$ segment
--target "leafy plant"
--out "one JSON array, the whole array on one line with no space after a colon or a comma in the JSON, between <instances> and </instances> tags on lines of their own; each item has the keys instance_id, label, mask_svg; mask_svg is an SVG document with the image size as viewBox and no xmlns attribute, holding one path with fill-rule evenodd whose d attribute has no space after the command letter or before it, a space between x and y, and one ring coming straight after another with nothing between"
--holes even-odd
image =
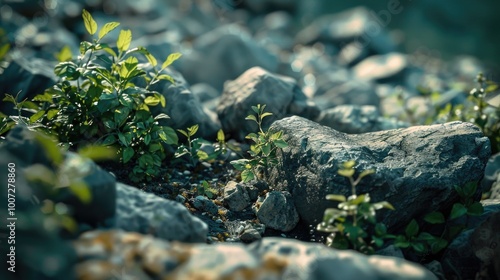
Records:
<instances>
[{"instance_id":1,"label":"leafy plant","mask_svg":"<svg viewBox=\"0 0 500 280\"><path fill-rule=\"evenodd\" d=\"M38 111L29 118L30 123L40 123L56 133L60 140L74 146L80 146L90 142L102 145L117 145L122 164L132 163L133 168L129 178L135 182L154 177L159 174L162 161L166 156L164 145L176 144L178 140L176 133L172 128L160 125L159 120L169 118L165 113L153 116L149 108L153 106L166 106L165 96L149 88L161 80L175 82L163 71L182 55L178 53L170 54L158 70L156 59L143 47L129 49L133 33L129 30L121 30L115 48L101 41L106 35L118 27L119 22L108 22L99 29L97 24L88 11L83 10L82 16L86 30L93 38L91 42L83 41L80 45L80 54L75 60L69 48L64 48L56 56L60 61L53 71L60 79L54 86L33 99L39 103ZM141 56L147 60L148 64L139 63ZM137 82L144 82L145 86L136 86Z\"/></svg>"},{"instance_id":2,"label":"leafy plant","mask_svg":"<svg viewBox=\"0 0 500 280\"><path fill-rule=\"evenodd\" d=\"M210 161L215 159L227 151L227 145L226 145L224 132L220 129L217 134L216 143L212 143L204 139L200 138L196 138L192 139L198 130L199 126L197 125L193 125L186 130L178 129L179 132L187 138L187 144L181 144L177 149L175 153L175 157L179 158L184 156L188 156L190 166L195 166L200 161ZM201 148L203 144L212 144L214 148L213 152L209 153L205 152Z\"/></svg>"},{"instance_id":3,"label":"leafy plant","mask_svg":"<svg viewBox=\"0 0 500 280\"><path fill-rule=\"evenodd\" d=\"M381 247L384 243L384 238L390 238L391 236L387 234L387 227L382 223L376 222L376 211L385 208L394 210L393 206L388 202L384 201L380 202L372 203L369 193L357 195L356 187L364 177L374 173L374 170L363 170L355 180L354 177L355 171L354 167L356 162L351 160L342 164L341 169L339 169L338 174L349 179L351 187L351 194L348 198L343 195L327 195L326 199L340 202L336 208L329 208L325 210L323 221L317 225L317 230L330 233L327 239L326 244L331 247L339 249L353 249L366 254L373 254L375 251L375 247ZM373 230L373 234L368 233Z\"/></svg>"},{"instance_id":4,"label":"leafy plant","mask_svg":"<svg viewBox=\"0 0 500 280\"><path fill-rule=\"evenodd\" d=\"M211 199L217 196L218 192L218 190L210 186L210 185L207 181L203 180L201 184L197 187L198 195L202 195L206 196L210 199Z\"/></svg>"},{"instance_id":5,"label":"leafy plant","mask_svg":"<svg viewBox=\"0 0 500 280\"><path fill-rule=\"evenodd\" d=\"M282 138L282 131L272 133L269 131L263 131L262 126L262 122L264 118L273 115L269 112L265 112L266 105L262 105L258 104L257 106L252 106L251 108L256 115L250 115L245 118L247 120L254 121L258 126L258 132L248 134L245 138L253 141L255 143L250 146L250 150L249 152L251 159L243 159L235 160L230 162L236 169L242 171L241 176L243 182L248 182L258 177L262 171L265 171L269 168L278 164L278 159L276 155L277 150L287 147L288 145Z\"/></svg>"},{"instance_id":6,"label":"leafy plant","mask_svg":"<svg viewBox=\"0 0 500 280\"><path fill-rule=\"evenodd\" d=\"M447 218L442 212L432 212L427 214L424 219L430 232L421 230L416 220L412 219L410 223L406 226L404 235L396 235L394 243L395 246L401 248L420 256L436 255L448 246L448 244L466 228L467 220L468 216L477 216L483 214L483 208L480 202L474 200L477 188L477 184L472 182L461 186L454 186L460 197L460 202L454 204ZM466 216L465 222L459 222L459 218Z\"/></svg>"}]
</instances>

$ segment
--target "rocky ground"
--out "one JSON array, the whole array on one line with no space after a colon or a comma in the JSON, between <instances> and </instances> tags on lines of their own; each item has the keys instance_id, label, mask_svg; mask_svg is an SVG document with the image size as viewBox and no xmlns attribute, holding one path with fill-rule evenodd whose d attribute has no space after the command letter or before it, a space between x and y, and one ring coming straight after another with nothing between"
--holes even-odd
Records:
<instances>
[{"instance_id":1,"label":"rocky ground","mask_svg":"<svg viewBox=\"0 0 500 280\"><path fill-rule=\"evenodd\" d=\"M69 170L51 164L43 148L26 128L17 125L0 145L0 166L16 163L16 210L19 216L16 232L16 274L1 270L2 279L498 279L500 272L499 254L500 156L492 153L492 145L477 126L467 122L439 122L434 111L448 104L464 104L477 72L494 73L473 57L461 57L447 62L420 53L405 54L389 31L380 24L374 33L371 11L362 7L319 18L303 28L297 27L293 14L299 5L297 1L231 5L223 1L86 1L69 1L63 5L48 1L44 7L14 3L0 7L0 26L14 47L9 59L1 64L0 93L19 93L20 99L33 97L54 84L54 54L67 44L76 54L85 30L81 18L81 8L89 9L100 24L116 20L133 30L132 46L144 46L159 59L178 51L184 55L168 70L176 84L163 84L158 90L168 101L162 112L170 116L169 125L180 130L197 123L200 127L197 136L213 141L220 127L242 152L229 152L214 161L200 162L185 158L164 162L162 175L148 182L136 183L129 180L130 167L111 162L94 163L68 151L62 165L76 171L66 176L81 176L88 185L93 199L85 205L70 192L47 194L28 183L30 171ZM370 257L350 250L334 250L323 245L326 235L315 230L326 208L332 206L325 198L328 193L350 195L349 183L337 173L339 163L354 159L358 170L373 169L377 171L359 185L358 192L369 192L374 201L388 200L397 210L382 212L380 218L392 232L401 233L412 219L417 219L423 229L423 215L433 211L447 213L460 199L453 186L472 182L481 182L473 196L477 201L484 192L490 195L481 201L485 210L483 214L463 221L466 228L443 252L429 256L413 255L390 244ZM246 119L250 106L264 103L273 115L265 125L274 131L281 131L289 146L278 153L280 162L258 181L241 183L241 174L228 163L243 156L248 148L244 136L256 130ZM57 225L69 226L68 215L73 218L77 230L59 232ZM6 241L11 231L2 231L2 255L9 250ZM10 104L2 102L0 112L16 115ZM422 88L442 92L430 99ZM9 174L1 171L0 180L7 183ZM1 200L7 202L7 193L2 191ZM118 34L110 33L112 43ZM2 208L2 218L8 211Z\"/></svg>"}]
</instances>

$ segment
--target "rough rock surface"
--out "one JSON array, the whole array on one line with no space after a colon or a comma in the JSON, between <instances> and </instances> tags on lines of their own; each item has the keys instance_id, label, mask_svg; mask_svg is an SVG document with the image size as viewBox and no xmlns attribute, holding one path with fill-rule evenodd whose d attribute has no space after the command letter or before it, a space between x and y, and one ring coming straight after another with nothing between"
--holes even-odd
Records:
<instances>
[{"instance_id":1,"label":"rough rock surface","mask_svg":"<svg viewBox=\"0 0 500 280\"><path fill-rule=\"evenodd\" d=\"M120 231L94 231L83 234L74 244L80 260L77 266L78 279L108 279L114 277L125 279L132 277L139 279L205 279L209 280L228 279L263 279L270 280L287 279L306 280L347 279L390 280L397 279L414 280L421 279L430 280L437 279L434 275L423 267L398 258L379 256L367 256L354 251L339 251L328 248L323 245L279 238L266 238L248 245L225 243L213 245L200 244L196 245L170 242L139 234Z\"/></svg>"},{"instance_id":2,"label":"rough rock surface","mask_svg":"<svg viewBox=\"0 0 500 280\"><path fill-rule=\"evenodd\" d=\"M220 130L220 125L210 117L210 112L206 111L198 98L190 90L189 85L181 74L175 70L167 69L166 74L170 75L175 80L175 85L168 82L160 82L158 87L164 86L161 88L154 88L164 95L166 100L166 105L163 109L160 105L152 107L153 114L166 113L171 119L161 120L162 124L170 126L176 129L185 129L193 125L197 124L200 126L196 137L202 137L210 140L216 133L219 128Z\"/></svg>"},{"instance_id":3,"label":"rough rock surface","mask_svg":"<svg viewBox=\"0 0 500 280\"><path fill-rule=\"evenodd\" d=\"M273 120L280 119L289 115L297 115L312 119L316 118L319 114L319 109L310 101L307 98L299 87L294 79L270 73L262 68L258 67L253 67L236 79L225 84L223 94L220 99L220 103L217 110L224 132L232 135L235 139L242 140L250 132L255 132L257 128L256 124L244 119L250 114L254 114L250 107L259 104L267 104L266 111L274 114L264 120L264 126L268 126Z\"/></svg>"},{"instance_id":4,"label":"rough rock surface","mask_svg":"<svg viewBox=\"0 0 500 280\"><path fill-rule=\"evenodd\" d=\"M285 232L292 230L299 222L299 216L293 202L291 195L287 192L271 191L266 194L266 196L262 202L258 204L256 214L260 221L267 227Z\"/></svg>"},{"instance_id":5,"label":"rough rock surface","mask_svg":"<svg viewBox=\"0 0 500 280\"><path fill-rule=\"evenodd\" d=\"M269 184L278 189L288 190L292 195L301 218L308 223L315 225L322 219L324 210L332 205L324 199L327 194L337 194L350 195L351 189L346 178L337 174L339 164L355 159L358 172L373 168L377 173L363 179L357 189L358 193L369 192L374 201L388 200L398 211L387 211L383 220L388 226L397 228L408 223L411 218L431 211L445 209L453 204L458 196L452 186L480 180L483 170L490 153L490 144L477 127L469 123L455 122L440 125L424 126L353 135L344 134L300 117L295 116L274 122L270 129L274 131L283 131L283 137L290 146L284 149L279 157L283 162L272 170L268 178Z\"/></svg>"},{"instance_id":6,"label":"rough rock surface","mask_svg":"<svg viewBox=\"0 0 500 280\"><path fill-rule=\"evenodd\" d=\"M146 234L151 234L155 236L169 241L173 240L187 242L205 242L208 229L206 224L197 218L191 215L189 211L181 204L175 201L163 199L153 194L146 193L138 189L121 183L116 183L117 193L116 227L128 231L133 231Z\"/></svg>"},{"instance_id":7,"label":"rough rock surface","mask_svg":"<svg viewBox=\"0 0 500 280\"><path fill-rule=\"evenodd\" d=\"M383 118L375 106L342 105L323 111L320 116L316 121L320 124L330 127L338 131L351 134L355 134L385 130L407 127L410 125L395 119Z\"/></svg>"},{"instance_id":8,"label":"rough rock surface","mask_svg":"<svg viewBox=\"0 0 500 280\"><path fill-rule=\"evenodd\" d=\"M226 185L224 189L224 203L227 204L228 208L233 211L240 211L246 208L250 205L250 198L244 185L237 183L233 181L229 181Z\"/></svg>"}]
</instances>

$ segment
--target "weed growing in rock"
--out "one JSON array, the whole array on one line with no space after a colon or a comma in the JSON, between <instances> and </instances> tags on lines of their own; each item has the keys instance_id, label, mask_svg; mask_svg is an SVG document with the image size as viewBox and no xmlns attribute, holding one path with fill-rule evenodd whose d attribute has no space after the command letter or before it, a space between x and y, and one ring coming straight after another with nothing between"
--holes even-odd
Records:
<instances>
[{"instance_id":1,"label":"weed growing in rock","mask_svg":"<svg viewBox=\"0 0 500 280\"><path fill-rule=\"evenodd\" d=\"M182 157L187 156L188 162L193 167L197 165L199 161L210 161L215 159L222 154L226 153L227 149L224 132L223 133L222 129L218 131L217 136L217 142L213 143L214 147L213 152L208 153L202 150L201 148L203 144L212 144L208 141L201 138L196 138L192 139L198 130L199 126L197 125L193 125L186 130L178 129L179 132L187 138L187 144L181 144L177 149L174 156L178 158Z\"/></svg>"},{"instance_id":2,"label":"weed growing in rock","mask_svg":"<svg viewBox=\"0 0 500 280\"><path fill-rule=\"evenodd\" d=\"M420 228L415 218L406 226L404 234L395 236L394 246L404 249L407 255L411 254L422 257L437 254L447 247L449 243L463 231L466 229L468 216L480 216L483 212L483 208L480 202L475 201L477 187L477 183L469 183L462 186L455 186L456 191L460 197L460 202L454 204L447 218L442 212L433 212L429 213L424 217L424 221L428 224L427 228L428 232Z\"/></svg>"},{"instance_id":3,"label":"weed growing in rock","mask_svg":"<svg viewBox=\"0 0 500 280\"><path fill-rule=\"evenodd\" d=\"M98 25L87 10L83 10L84 25L88 33L95 38L90 42L84 40L80 45L80 54L75 60L68 47L56 55L60 61L53 71L60 79L54 86L33 99L39 103L38 111L29 118L30 123L40 123L56 133L60 141L76 146L88 143L117 146L122 164L132 163L133 168L129 178L136 182L159 175L161 164L166 155L164 144L169 145L177 143L178 139L176 133L172 128L160 125L158 121L169 117L164 114L153 116L150 110L151 106L165 106L166 101L163 95L149 88L161 80L174 82L172 78L162 72L182 55L178 53L170 54L158 70L155 58L143 47L129 49L133 33L129 30L121 30L115 48L101 42L104 37L119 26L118 22L108 22L98 30ZM142 55L150 64L138 63ZM135 86L138 81L145 81L145 86Z\"/></svg>"},{"instance_id":4,"label":"weed growing in rock","mask_svg":"<svg viewBox=\"0 0 500 280\"><path fill-rule=\"evenodd\" d=\"M339 249L353 249L366 254L373 254L375 250L374 246L379 247L383 246L385 238L391 238L387 233L387 227L382 223L377 223L376 218L376 211L385 208L394 210L393 206L388 202L384 201L380 202L372 203L369 193L358 195L356 193L356 187L364 177L374 173L374 170L365 170L358 175L357 179L354 179L355 169L354 170L355 161L344 162L337 174L348 178L351 186L351 195L347 198L342 195L337 195L331 194L326 196L326 199L340 202L336 208L329 208L325 210L323 221L317 225L317 230L330 233L327 239L326 244L331 247ZM373 230L374 234L370 235L367 230Z\"/></svg>"},{"instance_id":5,"label":"weed growing in rock","mask_svg":"<svg viewBox=\"0 0 500 280\"><path fill-rule=\"evenodd\" d=\"M262 105L258 104L259 105L251 107L256 115L250 115L246 117L246 119L257 123L259 131L256 133L250 133L245 138L253 141L254 143L250 148L249 153L252 159L243 159L235 160L230 162L236 169L242 171L241 176L243 182L248 182L259 177L261 171L265 172L268 168L278 164L278 159L276 155L277 149L281 149L287 147L288 145L282 138L282 133L281 131L274 133L267 131L263 131L262 126L262 122L265 117L273 115L269 112L265 112L266 105Z\"/></svg>"}]
</instances>

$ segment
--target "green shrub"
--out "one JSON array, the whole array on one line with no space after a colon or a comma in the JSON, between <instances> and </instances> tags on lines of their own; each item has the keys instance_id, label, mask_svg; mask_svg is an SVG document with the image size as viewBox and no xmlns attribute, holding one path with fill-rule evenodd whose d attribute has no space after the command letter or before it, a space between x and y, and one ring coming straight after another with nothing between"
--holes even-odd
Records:
<instances>
[{"instance_id":1,"label":"green shrub","mask_svg":"<svg viewBox=\"0 0 500 280\"><path fill-rule=\"evenodd\" d=\"M384 244L384 239L393 237L387 233L387 227L382 223L376 222L376 211L385 208L394 210L393 206L388 202L384 201L380 202L372 203L369 193L365 194L357 195L356 187L363 178L374 173L374 170L366 170L360 173L356 179L354 179L355 169L354 170L355 161L349 161L342 164L342 168L338 170L338 174L349 179L351 187L351 195L347 198L342 195L327 195L326 199L334 201L339 201L338 208L329 208L325 210L323 221L317 225L317 230L330 233L326 240L326 244L331 247L338 249L353 249L366 254L373 254L375 251L375 247L382 247ZM373 231L373 234L368 233Z\"/></svg>"},{"instance_id":2,"label":"green shrub","mask_svg":"<svg viewBox=\"0 0 500 280\"><path fill-rule=\"evenodd\" d=\"M253 141L255 143L250 146L250 150L249 152L251 159L243 159L235 160L230 162L236 169L242 171L241 176L243 182L248 182L259 177L262 171L267 172L267 169L278 164L278 159L276 155L277 149L281 149L287 147L288 145L282 138L282 132L271 133L270 131L263 131L262 126L262 122L265 117L273 115L271 114L273 113L265 112L266 105L262 105L259 104L251 107L256 115L250 115L246 117L246 119L257 123L259 131L256 133L250 133L245 138Z\"/></svg>"},{"instance_id":3,"label":"green shrub","mask_svg":"<svg viewBox=\"0 0 500 280\"><path fill-rule=\"evenodd\" d=\"M217 134L217 142L213 143L201 138L192 138L198 130L199 126L197 125L193 125L186 130L178 129L179 132L187 138L186 144L179 145L175 153L175 158L181 158L183 157L187 159L188 163L191 167L195 167L200 161L210 161L214 160L227 151L227 145L226 145L224 132L220 129ZM209 154L201 149L202 144L210 144L214 145L214 151Z\"/></svg>"},{"instance_id":4,"label":"green shrub","mask_svg":"<svg viewBox=\"0 0 500 280\"><path fill-rule=\"evenodd\" d=\"M121 30L115 48L101 42L105 36L119 26L118 22L108 22L98 30L98 25L87 11L83 10L84 27L93 38L92 42L84 41L80 43L80 54L75 60L68 47L55 56L61 61L53 70L60 79L54 86L33 99L39 104L38 111L30 117L31 124L40 123L56 133L60 141L68 143L72 146L80 146L90 142L100 145L117 145L122 164L132 163L133 168L129 178L136 182L159 175L161 165L166 153L164 145L176 144L178 140L176 133L172 128L158 124L160 119L169 118L164 114L153 116L150 110L151 106L165 106L166 100L161 94L149 88L161 80L173 81L172 77L161 72L182 55L178 53L170 54L158 70L156 59L143 47L129 49L132 38L131 30ZM145 57L150 65L139 63L139 55ZM146 87L135 86L138 81L145 81Z\"/></svg>"}]
</instances>

